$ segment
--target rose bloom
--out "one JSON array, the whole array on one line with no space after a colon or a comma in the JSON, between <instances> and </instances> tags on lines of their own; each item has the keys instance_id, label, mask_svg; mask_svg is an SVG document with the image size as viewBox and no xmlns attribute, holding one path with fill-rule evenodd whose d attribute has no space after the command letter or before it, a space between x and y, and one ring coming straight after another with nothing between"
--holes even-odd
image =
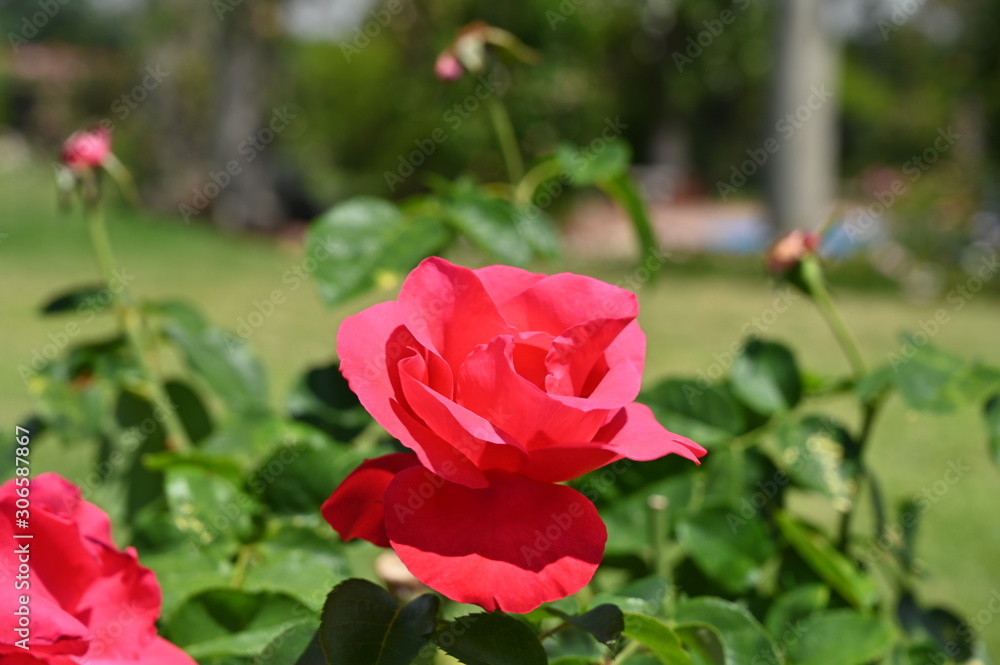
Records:
<instances>
[{"instance_id":1,"label":"rose bloom","mask_svg":"<svg viewBox=\"0 0 1000 665\"><path fill-rule=\"evenodd\" d=\"M111 138L110 134L101 127L92 131L79 131L74 133L64 142L62 150L62 160L66 165L75 170L83 170L101 165L110 152Z\"/></svg>"},{"instance_id":2,"label":"rose bloom","mask_svg":"<svg viewBox=\"0 0 1000 665\"><path fill-rule=\"evenodd\" d=\"M4 580L0 593L0 661L5 665L195 665L194 661L177 647L158 636L154 624L160 613L161 592L153 572L139 565L134 548L119 550L111 540L110 523L106 513L82 499L78 488L55 473L45 473L25 484L26 478L16 478L0 486L0 541L5 549L0 554L0 579ZM16 644L25 637L19 616L23 596L27 596L30 623L27 650ZM16 528L17 500L29 500L28 529ZM14 534L32 534L32 538L16 539Z\"/></svg>"},{"instance_id":3,"label":"rose bloom","mask_svg":"<svg viewBox=\"0 0 1000 665\"><path fill-rule=\"evenodd\" d=\"M819 244L819 238L815 233L796 229L776 241L769 250L766 255L767 270L774 274L780 274L786 272L797 264L808 254L813 253Z\"/></svg>"},{"instance_id":4,"label":"rose bloom","mask_svg":"<svg viewBox=\"0 0 1000 665\"><path fill-rule=\"evenodd\" d=\"M359 537L380 546L391 546L417 579L454 600L520 614L578 591L590 581L603 555L607 532L593 504L579 492L561 483L622 459L653 460L674 452L696 462L705 452L699 445L660 426L648 407L633 402L640 389L646 341L636 321L638 303L633 293L591 278L572 274L540 275L501 265L471 270L430 257L407 277L395 302L381 303L343 321L337 339L342 371L368 412L410 451L366 460L339 486L323 506L323 516L346 541Z\"/></svg>"}]
</instances>

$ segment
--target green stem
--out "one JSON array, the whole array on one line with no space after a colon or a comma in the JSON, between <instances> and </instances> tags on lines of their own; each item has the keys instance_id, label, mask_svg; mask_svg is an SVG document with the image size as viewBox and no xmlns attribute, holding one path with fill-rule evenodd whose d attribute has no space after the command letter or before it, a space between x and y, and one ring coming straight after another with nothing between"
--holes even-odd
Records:
<instances>
[{"instance_id":1,"label":"green stem","mask_svg":"<svg viewBox=\"0 0 1000 665\"><path fill-rule=\"evenodd\" d=\"M552 158L540 162L530 169L516 185L514 196L515 202L524 205L530 203L536 191L545 181L558 176L564 172L562 165L557 159Z\"/></svg>"},{"instance_id":2,"label":"green stem","mask_svg":"<svg viewBox=\"0 0 1000 665\"><path fill-rule=\"evenodd\" d=\"M642 643L637 641L633 640L622 649L612 663L612 665L618 665L624 662L642 647Z\"/></svg>"},{"instance_id":3,"label":"green stem","mask_svg":"<svg viewBox=\"0 0 1000 665\"><path fill-rule=\"evenodd\" d=\"M815 302L846 356L856 378L860 380L866 373L866 368L857 341L842 319L824 285L817 285L811 290Z\"/></svg>"},{"instance_id":4,"label":"green stem","mask_svg":"<svg viewBox=\"0 0 1000 665\"><path fill-rule=\"evenodd\" d=\"M187 451L192 445L159 379L148 363L143 337L142 316L125 284L120 283L115 301L122 327L129 345L137 362L144 387L155 406L159 408L167 434L165 446ZM83 181L83 194L91 243L101 273L110 291L115 289L115 260L100 205L96 176L88 171Z\"/></svg>"},{"instance_id":5,"label":"green stem","mask_svg":"<svg viewBox=\"0 0 1000 665\"><path fill-rule=\"evenodd\" d=\"M508 174L511 184L520 182L524 174L523 162L510 118L504 105L499 99L492 97L488 103L490 117L494 127Z\"/></svg>"}]
</instances>

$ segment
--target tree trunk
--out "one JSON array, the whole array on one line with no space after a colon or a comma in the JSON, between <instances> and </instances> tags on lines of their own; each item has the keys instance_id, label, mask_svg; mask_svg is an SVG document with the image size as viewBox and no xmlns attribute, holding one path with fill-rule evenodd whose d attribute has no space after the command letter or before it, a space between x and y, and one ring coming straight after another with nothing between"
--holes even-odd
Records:
<instances>
[{"instance_id":1,"label":"tree trunk","mask_svg":"<svg viewBox=\"0 0 1000 665\"><path fill-rule=\"evenodd\" d=\"M838 37L823 25L825 0L780 0L778 4L778 51L772 102L773 116L778 123L779 148L771 159L768 198L777 232L783 232L800 227L816 227L831 214L837 191L839 155L838 133L840 44Z\"/></svg>"}]
</instances>

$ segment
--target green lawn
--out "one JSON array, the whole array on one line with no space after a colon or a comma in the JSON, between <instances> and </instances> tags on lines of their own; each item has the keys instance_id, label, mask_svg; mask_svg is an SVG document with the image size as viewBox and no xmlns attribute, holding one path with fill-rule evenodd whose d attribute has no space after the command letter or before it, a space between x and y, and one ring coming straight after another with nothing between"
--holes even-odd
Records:
<instances>
[{"instance_id":1,"label":"green lawn","mask_svg":"<svg viewBox=\"0 0 1000 665\"><path fill-rule=\"evenodd\" d=\"M111 231L121 270L134 277L129 286L140 297L179 296L195 302L218 326L233 329L277 289L286 297L253 333L249 341L270 372L274 400L280 400L293 380L308 365L327 361L333 356L337 326L342 317L391 293L374 294L337 311L326 310L308 281L298 285L285 275L303 260L302 248L294 243L231 236L204 227L120 212L112 220ZM868 457L893 505L942 479L951 462L960 461L971 468L923 515L919 546L930 575L918 589L922 599L951 605L961 616L974 617L984 609L1000 583L1000 472L988 459L980 414L973 409L937 416L910 412L894 397L879 424ZM55 211L54 192L44 168L0 175L0 235L0 276L3 286L3 315L0 336L3 359L0 377L0 422L10 424L30 411L30 401L17 370L73 319L38 316L38 304L69 286L98 278L80 215L62 216ZM847 365L816 312L803 298L793 301L786 312L773 317L768 313L777 295L763 278L688 274L671 268L658 283L641 291L642 323L650 341L646 378L649 385L668 375L710 373L728 368L726 354L741 337L741 329L757 316L770 323L763 335L793 344L804 367L819 373L844 373ZM884 362L888 353L899 350L898 333L914 329L942 306L953 316L934 338L935 344L1000 366L1000 303L984 295L969 302L961 312L952 312L948 303L907 304L892 293L852 291L837 294L844 315L872 364ZM613 282L627 278L629 267L578 265L570 261L560 267L593 274ZM1000 616L982 630L995 653L1000 653ZM83 327L77 339L103 334L110 323L99 319ZM70 457L53 466L81 463Z\"/></svg>"}]
</instances>

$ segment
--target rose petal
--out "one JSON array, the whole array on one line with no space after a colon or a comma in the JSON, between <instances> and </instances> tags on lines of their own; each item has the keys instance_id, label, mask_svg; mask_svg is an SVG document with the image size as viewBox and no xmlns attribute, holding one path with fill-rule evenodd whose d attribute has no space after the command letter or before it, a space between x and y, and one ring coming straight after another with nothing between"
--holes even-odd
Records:
<instances>
[{"instance_id":1,"label":"rose petal","mask_svg":"<svg viewBox=\"0 0 1000 665\"><path fill-rule=\"evenodd\" d=\"M385 532L383 506L383 499L386 489L397 473L419 463L417 456L411 453L397 453L366 460L353 471L346 478L323 504L321 510L322 516L345 541L361 538L381 547L389 547L389 542Z\"/></svg>"},{"instance_id":2,"label":"rose petal","mask_svg":"<svg viewBox=\"0 0 1000 665\"><path fill-rule=\"evenodd\" d=\"M543 274L533 273L522 269L504 265L494 265L478 269L474 272L502 313L505 302L521 293L548 276Z\"/></svg>"},{"instance_id":3,"label":"rose petal","mask_svg":"<svg viewBox=\"0 0 1000 665\"><path fill-rule=\"evenodd\" d=\"M677 454L700 464L698 458L706 454L706 450L692 440L667 430L656 420L650 408L642 404L632 403L623 408L601 430L594 439L605 442L599 446L621 456L638 461L647 461L657 459L668 454Z\"/></svg>"},{"instance_id":4,"label":"rose petal","mask_svg":"<svg viewBox=\"0 0 1000 665\"><path fill-rule=\"evenodd\" d=\"M386 491L386 531L394 550L410 571L422 582L458 602L474 603L486 609L518 613L529 612L543 603L575 593L589 582L601 560L607 536L606 529L593 505L580 493L566 486L536 482L519 476L496 472L487 473L491 485L482 489L472 489L442 480L424 469L410 468L399 473Z\"/></svg>"},{"instance_id":5,"label":"rose petal","mask_svg":"<svg viewBox=\"0 0 1000 665\"><path fill-rule=\"evenodd\" d=\"M634 319L596 319L569 328L554 339L544 362L548 372L545 381L545 389L551 394L588 398L607 373L608 367L603 361L605 350ZM635 399L634 395L620 400L616 407ZM592 373L599 367L605 371L598 377L592 377Z\"/></svg>"},{"instance_id":6,"label":"rose petal","mask_svg":"<svg viewBox=\"0 0 1000 665\"><path fill-rule=\"evenodd\" d=\"M569 273L562 273L541 279L522 292L500 304L500 312L507 321L519 331L546 331L557 337L569 328L599 319L634 319L638 313L638 304L635 295L631 292L593 278Z\"/></svg>"},{"instance_id":7,"label":"rose petal","mask_svg":"<svg viewBox=\"0 0 1000 665\"><path fill-rule=\"evenodd\" d=\"M436 256L425 260L413 270L402 285L397 301L400 316L407 328L425 347L436 352L454 369L458 368L471 350L477 345L488 341L497 335L515 333L514 329L504 320L486 289L472 270L452 264Z\"/></svg>"},{"instance_id":8,"label":"rose petal","mask_svg":"<svg viewBox=\"0 0 1000 665\"><path fill-rule=\"evenodd\" d=\"M530 381L515 372L512 359L515 341L511 336L501 336L487 344L476 347L459 370L456 385L456 402L498 426L516 439L521 447L528 451L562 442L584 442L590 440L607 420L609 413L598 408L583 410L566 405L556 396L549 395Z\"/></svg>"},{"instance_id":9,"label":"rose petal","mask_svg":"<svg viewBox=\"0 0 1000 665\"><path fill-rule=\"evenodd\" d=\"M394 302L376 305L343 321L338 336L338 353L341 363L341 370L366 410L394 437L417 454L423 464L441 474L449 476L453 481L475 486L484 486L486 481L472 463L414 416L409 407L398 400L403 399L399 378L398 365L403 359L422 353L429 353L401 323L399 312ZM452 371L442 361L429 366L439 373ZM446 383L450 392L451 376L439 379L439 383ZM432 371L427 378L427 382L434 383Z\"/></svg>"},{"instance_id":10,"label":"rose petal","mask_svg":"<svg viewBox=\"0 0 1000 665\"><path fill-rule=\"evenodd\" d=\"M119 551L111 545L100 545L101 575L87 589L76 610L78 616L85 616L93 635L87 656L126 659L138 658L156 636L155 622L159 617L161 605L161 590L152 571L140 565L134 548Z\"/></svg>"},{"instance_id":11,"label":"rose petal","mask_svg":"<svg viewBox=\"0 0 1000 665\"><path fill-rule=\"evenodd\" d=\"M415 414L432 430L473 463L479 470L494 469L516 471L523 467L527 458L514 439L485 419L439 394L420 381L421 376L426 376L426 366L418 355L400 362L400 381L407 403Z\"/></svg>"}]
</instances>

